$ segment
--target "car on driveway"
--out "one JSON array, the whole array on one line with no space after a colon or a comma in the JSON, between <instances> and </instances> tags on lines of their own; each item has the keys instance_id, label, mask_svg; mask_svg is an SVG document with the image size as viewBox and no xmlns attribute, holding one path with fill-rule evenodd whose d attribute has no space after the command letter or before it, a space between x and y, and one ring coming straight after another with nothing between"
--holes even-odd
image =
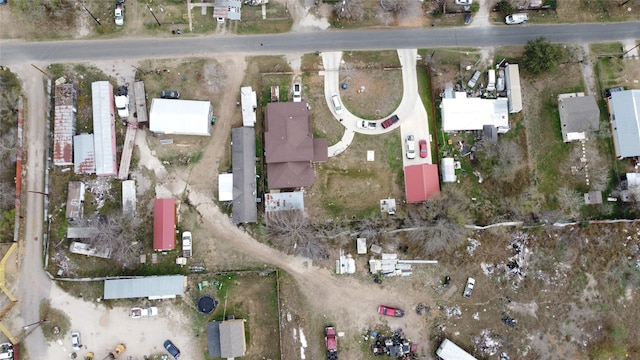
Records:
<instances>
[{"instance_id":1,"label":"car on driveway","mask_svg":"<svg viewBox=\"0 0 640 360\"><path fill-rule=\"evenodd\" d=\"M480 71L475 71L471 77L467 84L468 87L472 89L476 86L478 80L479 80L481 73Z\"/></svg>"},{"instance_id":2,"label":"car on driveway","mask_svg":"<svg viewBox=\"0 0 640 360\"><path fill-rule=\"evenodd\" d=\"M166 340L164 343L164 347L174 358L175 359L179 359L180 355L181 354L179 349L173 344L171 340Z\"/></svg>"},{"instance_id":3,"label":"car on driveway","mask_svg":"<svg viewBox=\"0 0 640 360\"><path fill-rule=\"evenodd\" d=\"M331 102L333 106L336 113L336 114L340 115L342 112L342 104L341 104L339 96L335 93L331 95Z\"/></svg>"},{"instance_id":4,"label":"car on driveway","mask_svg":"<svg viewBox=\"0 0 640 360\"><path fill-rule=\"evenodd\" d=\"M376 129L377 125L377 123L372 121L362 120L358 120L357 123L357 128L366 129Z\"/></svg>"},{"instance_id":5,"label":"car on driveway","mask_svg":"<svg viewBox=\"0 0 640 360\"><path fill-rule=\"evenodd\" d=\"M293 88L293 102L300 102L302 101L301 94L301 84L299 83L294 83Z\"/></svg>"},{"instance_id":6,"label":"car on driveway","mask_svg":"<svg viewBox=\"0 0 640 360\"><path fill-rule=\"evenodd\" d=\"M472 13L466 13L464 19L464 24L467 25L471 23L472 17Z\"/></svg>"},{"instance_id":7,"label":"car on driveway","mask_svg":"<svg viewBox=\"0 0 640 360\"><path fill-rule=\"evenodd\" d=\"M395 123L399 121L399 117L396 115L394 115L390 117L382 122L381 125L385 129L391 126Z\"/></svg>"},{"instance_id":8,"label":"car on driveway","mask_svg":"<svg viewBox=\"0 0 640 360\"><path fill-rule=\"evenodd\" d=\"M404 311L399 309L387 306L381 305L378 308L378 313L382 315L394 317L403 317L404 315Z\"/></svg>"},{"instance_id":9,"label":"car on driveway","mask_svg":"<svg viewBox=\"0 0 640 360\"><path fill-rule=\"evenodd\" d=\"M172 90L164 90L162 91L161 92L161 98L166 99L178 99L180 98L180 94L178 91Z\"/></svg>"},{"instance_id":10,"label":"car on driveway","mask_svg":"<svg viewBox=\"0 0 640 360\"><path fill-rule=\"evenodd\" d=\"M420 156L422 158L426 158L428 154L427 142L423 139L422 138L419 142L419 146Z\"/></svg>"},{"instance_id":11,"label":"car on driveway","mask_svg":"<svg viewBox=\"0 0 640 360\"><path fill-rule=\"evenodd\" d=\"M405 142L406 146L406 155L407 159L415 159L416 155L415 139L413 135L408 135Z\"/></svg>"},{"instance_id":12,"label":"car on driveway","mask_svg":"<svg viewBox=\"0 0 640 360\"><path fill-rule=\"evenodd\" d=\"M81 344L81 340L80 333L77 331L73 331L71 334L71 338L72 348L75 352L76 351L80 350L82 346Z\"/></svg>"},{"instance_id":13,"label":"car on driveway","mask_svg":"<svg viewBox=\"0 0 640 360\"><path fill-rule=\"evenodd\" d=\"M119 26L123 26L124 24L124 0L117 0L116 2L114 14L115 20L115 24Z\"/></svg>"}]
</instances>

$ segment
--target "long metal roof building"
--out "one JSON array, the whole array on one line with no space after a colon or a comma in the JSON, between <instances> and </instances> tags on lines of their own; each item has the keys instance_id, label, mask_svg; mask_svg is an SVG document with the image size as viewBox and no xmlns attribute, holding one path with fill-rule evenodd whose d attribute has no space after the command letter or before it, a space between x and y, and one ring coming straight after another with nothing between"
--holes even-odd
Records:
<instances>
[{"instance_id":1,"label":"long metal roof building","mask_svg":"<svg viewBox=\"0 0 640 360\"><path fill-rule=\"evenodd\" d=\"M115 117L115 113L113 93L113 86L107 81L92 82L93 127L94 129L94 150L96 175L101 176L113 176L117 174L118 170L116 156Z\"/></svg>"},{"instance_id":2,"label":"long metal roof building","mask_svg":"<svg viewBox=\"0 0 640 360\"><path fill-rule=\"evenodd\" d=\"M107 279L104 283L104 299L144 298L148 298L151 300L175 298L177 296L184 296L184 292L186 281L186 277L182 275L170 275L166 276L157 276L123 279Z\"/></svg>"}]
</instances>

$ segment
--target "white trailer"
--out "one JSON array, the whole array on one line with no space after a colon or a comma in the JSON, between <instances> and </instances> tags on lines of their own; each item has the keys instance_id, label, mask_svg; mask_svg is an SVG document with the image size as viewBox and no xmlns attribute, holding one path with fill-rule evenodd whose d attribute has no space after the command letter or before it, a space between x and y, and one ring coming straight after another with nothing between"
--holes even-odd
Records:
<instances>
[{"instance_id":1,"label":"white trailer","mask_svg":"<svg viewBox=\"0 0 640 360\"><path fill-rule=\"evenodd\" d=\"M436 351L436 355L443 360L478 360L450 340L445 339L441 344Z\"/></svg>"}]
</instances>

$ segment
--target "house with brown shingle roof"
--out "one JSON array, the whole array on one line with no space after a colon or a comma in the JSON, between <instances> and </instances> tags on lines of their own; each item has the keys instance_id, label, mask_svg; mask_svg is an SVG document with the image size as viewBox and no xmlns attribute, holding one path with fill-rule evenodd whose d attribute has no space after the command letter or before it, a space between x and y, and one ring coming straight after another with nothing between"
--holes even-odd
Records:
<instances>
[{"instance_id":1,"label":"house with brown shingle roof","mask_svg":"<svg viewBox=\"0 0 640 360\"><path fill-rule=\"evenodd\" d=\"M308 104L304 103L282 102L284 103L269 103L266 108L265 115L265 133L264 138L265 160L267 164L267 180L269 189L294 189L308 187L315 181L315 172L312 165L314 163L328 161L328 145L326 139L313 139L311 112Z\"/></svg>"}]
</instances>

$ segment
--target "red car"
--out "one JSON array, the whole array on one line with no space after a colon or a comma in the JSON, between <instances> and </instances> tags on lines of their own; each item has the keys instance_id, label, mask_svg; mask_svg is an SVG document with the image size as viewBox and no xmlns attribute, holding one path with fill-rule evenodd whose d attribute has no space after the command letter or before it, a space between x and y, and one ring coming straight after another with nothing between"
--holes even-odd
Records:
<instances>
[{"instance_id":1,"label":"red car","mask_svg":"<svg viewBox=\"0 0 640 360\"><path fill-rule=\"evenodd\" d=\"M394 317L403 317L404 315L404 311L402 310L382 305L378 307L378 313L382 315Z\"/></svg>"},{"instance_id":2,"label":"red car","mask_svg":"<svg viewBox=\"0 0 640 360\"><path fill-rule=\"evenodd\" d=\"M391 126L395 123L399 121L399 117L396 115L394 115L389 118L385 120L381 123L381 125L383 128L387 128Z\"/></svg>"},{"instance_id":3,"label":"red car","mask_svg":"<svg viewBox=\"0 0 640 360\"><path fill-rule=\"evenodd\" d=\"M420 157L423 158L427 157L428 153L427 144L426 140L423 139L419 141L419 143Z\"/></svg>"}]
</instances>

